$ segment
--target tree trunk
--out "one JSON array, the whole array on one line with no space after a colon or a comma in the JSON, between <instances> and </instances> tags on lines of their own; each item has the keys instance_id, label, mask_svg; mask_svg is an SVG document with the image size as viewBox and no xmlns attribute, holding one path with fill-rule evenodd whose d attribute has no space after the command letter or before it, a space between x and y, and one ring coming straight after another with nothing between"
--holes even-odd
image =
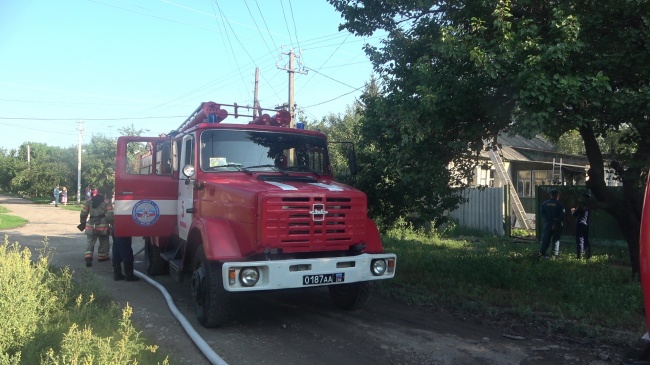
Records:
<instances>
[{"instance_id":1,"label":"tree trunk","mask_svg":"<svg viewBox=\"0 0 650 365\"><path fill-rule=\"evenodd\" d=\"M623 198L616 197L606 186L604 173L605 169L604 161L592 127L588 125L583 125L578 129L585 143L586 152L590 165L586 185L592 192L597 202L597 208L602 209L615 218L623 234L628 246L632 271L633 276L640 274L639 240L640 230L642 195L632 180L626 183L625 172L622 167L615 168L619 176L623 178Z\"/></svg>"}]
</instances>

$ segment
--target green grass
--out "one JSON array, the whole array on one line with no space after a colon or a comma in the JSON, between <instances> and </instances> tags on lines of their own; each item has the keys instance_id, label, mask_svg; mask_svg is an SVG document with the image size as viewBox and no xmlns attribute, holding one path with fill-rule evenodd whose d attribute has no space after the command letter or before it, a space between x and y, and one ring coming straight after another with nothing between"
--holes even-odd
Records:
<instances>
[{"instance_id":1,"label":"green grass","mask_svg":"<svg viewBox=\"0 0 650 365\"><path fill-rule=\"evenodd\" d=\"M28 220L15 216L6 213L11 212L6 207L0 206L0 230L10 229L22 226L29 222Z\"/></svg>"},{"instance_id":2,"label":"green grass","mask_svg":"<svg viewBox=\"0 0 650 365\"><path fill-rule=\"evenodd\" d=\"M60 205L58 206L61 207L66 210L79 211L81 211L83 205L79 205L73 204L71 205L69 204L64 206Z\"/></svg>"},{"instance_id":3,"label":"green grass","mask_svg":"<svg viewBox=\"0 0 650 365\"><path fill-rule=\"evenodd\" d=\"M535 257L539 247L536 242L518 243L514 239L479 236L465 236L449 238L402 229L392 231L383 237L386 251L396 253L398 258L396 278L378 285L381 293L410 304L460 310L490 320L501 321L507 318L543 328L549 334L564 334L597 339L605 333L626 333L621 337L607 335L610 341L627 341L627 335L637 336L644 332L643 302L640 282L632 277L627 250L617 246L593 247L594 255L590 261L574 259L574 243L563 243L561 249L566 253L555 260L540 260Z\"/></svg>"}]
</instances>

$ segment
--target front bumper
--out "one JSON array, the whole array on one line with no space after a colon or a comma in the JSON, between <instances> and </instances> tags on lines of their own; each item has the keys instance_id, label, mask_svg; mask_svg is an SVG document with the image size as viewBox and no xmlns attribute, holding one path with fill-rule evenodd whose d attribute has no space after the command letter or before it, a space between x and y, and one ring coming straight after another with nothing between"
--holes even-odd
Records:
<instances>
[{"instance_id":1,"label":"front bumper","mask_svg":"<svg viewBox=\"0 0 650 365\"><path fill-rule=\"evenodd\" d=\"M355 256L314 259L243 262L227 262L223 264L222 271L223 283L225 290L233 292L272 290L309 287L323 285L331 285L389 279L394 277L396 266L396 254L363 254ZM260 277L256 285L252 286L243 286L238 279L240 270L247 267L257 267ZM381 275L374 275L371 271L372 261L381 259L392 261L392 265ZM327 278L337 278L331 281ZM235 279L233 284L233 275Z\"/></svg>"}]
</instances>

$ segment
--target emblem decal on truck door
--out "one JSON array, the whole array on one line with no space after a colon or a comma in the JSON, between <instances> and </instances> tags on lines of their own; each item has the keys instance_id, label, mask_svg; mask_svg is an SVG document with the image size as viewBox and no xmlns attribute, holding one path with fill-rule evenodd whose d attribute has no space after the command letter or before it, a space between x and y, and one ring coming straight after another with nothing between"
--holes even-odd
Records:
<instances>
[{"instance_id":1,"label":"emblem decal on truck door","mask_svg":"<svg viewBox=\"0 0 650 365\"><path fill-rule=\"evenodd\" d=\"M143 226L150 226L156 223L160 216L160 210L158 206L154 201L148 200L142 200L135 204L132 210L132 218L138 225Z\"/></svg>"}]
</instances>

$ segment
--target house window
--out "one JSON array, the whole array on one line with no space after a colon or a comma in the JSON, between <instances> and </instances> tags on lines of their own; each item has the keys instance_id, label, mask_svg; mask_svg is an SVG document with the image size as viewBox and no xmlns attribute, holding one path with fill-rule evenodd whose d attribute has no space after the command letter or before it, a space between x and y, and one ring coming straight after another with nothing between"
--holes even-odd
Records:
<instances>
[{"instance_id":1,"label":"house window","mask_svg":"<svg viewBox=\"0 0 650 365\"><path fill-rule=\"evenodd\" d=\"M540 185L552 185L553 183L553 172L549 170L536 170L532 172L533 174L533 196L535 196L536 187Z\"/></svg>"},{"instance_id":2,"label":"house window","mask_svg":"<svg viewBox=\"0 0 650 365\"><path fill-rule=\"evenodd\" d=\"M517 176L517 192L520 197L534 197L535 195L536 187L540 185L549 185L553 184L552 179L552 171L548 170L533 170L529 171L518 171Z\"/></svg>"},{"instance_id":3,"label":"house window","mask_svg":"<svg viewBox=\"0 0 650 365\"><path fill-rule=\"evenodd\" d=\"M478 169L478 185L481 186L487 186L492 187L494 186L494 182L495 170L493 169L484 169L480 167Z\"/></svg>"},{"instance_id":4,"label":"house window","mask_svg":"<svg viewBox=\"0 0 650 365\"><path fill-rule=\"evenodd\" d=\"M517 193L519 197L528 197L532 196L531 189L531 171L517 171Z\"/></svg>"}]
</instances>

